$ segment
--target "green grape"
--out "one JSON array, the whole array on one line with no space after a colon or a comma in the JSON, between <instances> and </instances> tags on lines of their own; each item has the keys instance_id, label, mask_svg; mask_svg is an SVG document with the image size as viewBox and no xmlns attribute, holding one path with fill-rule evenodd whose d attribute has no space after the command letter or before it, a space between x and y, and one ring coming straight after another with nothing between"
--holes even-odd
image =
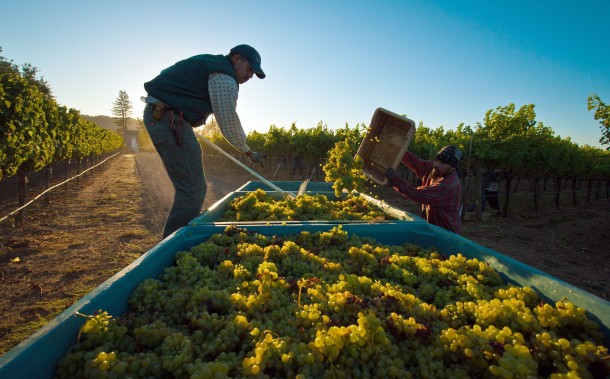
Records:
<instances>
[{"instance_id":1,"label":"green grape","mask_svg":"<svg viewBox=\"0 0 610 379\"><path fill-rule=\"evenodd\" d=\"M450 256L412 245L386 246L371 239L348 234L341 226L322 232L303 232L295 236L263 236L235 226L230 226L189 251L176 254L176 262L157 278L143 281L131 294L126 314L114 318L102 311L85 318L79 342L57 363L57 378L246 378L257 377L342 378L365 377L377 378L566 377L609 377L610 357L598 324L587 318L585 310L565 301L545 305L532 289L503 283L498 273L483 262L458 254Z\"/></svg>"},{"instance_id":2,"label":"green grape","mask_svg":"<svg viewBox=\"0 0 610 379\"><path fill-rule=\"evenodd\" d=\"M328 182L334 182L333 187L336 196L340 196L345 189L348 193L353 191L362 192L364 189L364 184L367 180L362 171L365 162L357 154L354 158L355 141L348 139L336 143L334 147L328 152L328 162L323 166L323 170L326 176L325 179Z\"/></svg>"},{"instance_id":3,"label":"green grape","mask_svg":"<svg viewBox=\"0 0 610 379\"><path fill-rule=\"evenodd\" d=\"M275 221L282 220L286 221L335 220L369 220L374 221L395 219L371 203L363 197L350 193L345 198L332 201L322 194L309 195L305 194L299 196L295 199L288 198L276 199L261 189L257 190L236 198L228 204L227 209L219 219L219 221Z\"/></svg>"}]
</instances>

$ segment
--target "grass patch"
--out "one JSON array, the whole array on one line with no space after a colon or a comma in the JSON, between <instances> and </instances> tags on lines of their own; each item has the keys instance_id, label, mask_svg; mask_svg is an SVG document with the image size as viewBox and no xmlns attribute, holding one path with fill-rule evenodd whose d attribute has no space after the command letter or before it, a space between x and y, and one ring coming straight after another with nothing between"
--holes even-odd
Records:
<instances>
[{"instance_id":1,"label":"grass patch","mask_svg":"<svg viewBox=\"0 0 610 379\"><path fill-rule=\"evenodd\" d=\"M109 219L113 221L131 221L135 218L133 210L127 209L119 209L121 210L113 211L100 212L96 215L103 219Z\"/></svg>"},{"instance_id":2,"label":"grass patch","mask_svg":"<svg viewBox=\"0 0 610 379\"><path fill-rule=\"evenodd\" d=\"M129 243L124 246L124 250L122 253L122 255L135 259L147 251L146 250L145 248L137 244L135 244Z\"/></svg>"},{"instance_id":3,"label":"grass patch","mask_svg":"<svg viewBox=\"0 0 610 379\"><path fill-rule=\"evenodd\" d=\"M145 238L150 235L150 233L147 229L138 228L136 229L129 230L119 235L120 240L121 239Z\"/></svg>"},{"instance_id":4,"label":"grass patch","mask_svg":"<svg viewBox=\"0 0 610 379\"><path fill-rule=\"evenodd\" d=\"M65 269L64 274L67 275L75 274L80 273L84 271L84 269L80 267L69 267Z\"/></svg>"},{"instance_id":5,"label":"grass patch","mask_svg":"<svg viewBox=\"0 0 610 379\"><path fill-rule=\"evenodd\" d=\"M70 299L62 298L51 301L41 303L24 310L24 312L29 312L35 315L33 319L25 324L20 324L18 323L11 325L10 333L7 333L0 341L0 355L4 354L47 324L54 318L66 309L73 303Z\"/></svg>"},{"instance_id":6,"label":"grass patch","mask_svg":"<svg viewBox=\"0 0 610 379\"><path fill-rule=\"evenodd\" d=\"M134 185L139 183L139 181L137 178L127 177L123 177L125 178L121 178L115 183L120 184L127 184Z\"/></svg>"}]
</instances>

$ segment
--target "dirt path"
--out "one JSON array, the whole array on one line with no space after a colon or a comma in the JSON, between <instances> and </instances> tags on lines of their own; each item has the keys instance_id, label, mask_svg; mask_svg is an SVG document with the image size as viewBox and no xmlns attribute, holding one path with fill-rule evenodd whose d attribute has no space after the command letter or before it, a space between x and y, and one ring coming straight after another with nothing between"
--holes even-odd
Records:
<instances>
[{"instance_id":1,"label":"dirt path","mask_svg":"<svg viewBox=\"0 0 610 379\"><path fill-rule=\"evenodd\" d=\"M40 205L27 212L23 228L14 228L7 224L0 225L0 342L1 355L159 242L166 215L171 205L173 190L156 153L139 153L115 157L92 177L86 178L75 190L72 185L66 196L63 190L51 195L51 205ZM604 200L587 205L520 217L499 218L491 217L484 223L466 223L464 236L548 273L606 299L610 298L610 247L610 201ZM208 191L204 207L209 206L248 181L256 179L242 169L219 161L210 160L205 163ZM380 188L378 196L412 213L418 214L418 206L399 198L388 188ZM265 177L272 178L268 167ZM279 176L278 181L290 178Z\"/></svg>"},{"instance_id":2,"label":"dirt path","mask_svg":"<svg viewBox=\"0 0 610 379\"><path fill-rule=\"evenodd\" d=\"M77 300L130 263L142 253L158 243L158 237L154 231L147 228L140 210L142 203L141 185L135 171L135 157L131 155L121 155L113 159L91 178L83 179L76 190L73 183L67 193L62 190L52 193L50 206L39 205L25 213L23 228L13 228L7 223L0 225L0 268L0 353L5 351L43 325Z\"/></svg>"}]
</instances>

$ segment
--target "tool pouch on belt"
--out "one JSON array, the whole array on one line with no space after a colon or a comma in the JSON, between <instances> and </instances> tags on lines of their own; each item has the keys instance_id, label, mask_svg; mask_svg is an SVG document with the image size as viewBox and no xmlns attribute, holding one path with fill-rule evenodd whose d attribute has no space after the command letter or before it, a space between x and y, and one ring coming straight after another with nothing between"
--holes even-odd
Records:
<instances>
[{"instance_id":1,"label":"tool pouch on belt","mask_svg":"<svg viewBox=\"0 0 610 379\"><path fill-rule=\"evenodd\" d=\"M182 120L178 123L174 123L172 119L171 127L173 132L178 146L182 146L183 142L182 124Z\"/></svg>"},{"instance_id":2,"label":"tool pouch on belt","mask_svg":"<svg viewBox=\"0 0 610 379\"><path fill-rule=\"evenodd\" d=\"M162 102L157 102L153 104L153 111L152 115L155 120L161 120L166 111L170 111L169 120L169 124L172 131L176 140L177 146L182 146L183 142L182 123L182 112L179 113L180 117L179 123L175 121L175 113L170 106Z\"/></svg>"},{"instance_id":3,"label":"tool pouch on belt","mask_svg":"<svg viewBox=\"0 0 610 379\"><path fill-rule=\"evenodd\" d=\"M164 113L170 108L167 105L161 102L158 102L153 104L153 113L152 115L155 120L159 120L163 117Z\"/></svg>"},{"instance_id":4,"label":"tool pouch on belt","mask_svg":"<svg viewBox=\"0 0 610 379\"><path fill-rule=\"evenodd\" d=\"M182 146L183 142L183 134L182 130L183 124L182 112L179 113L180 118L178 122L176 122L175 116L177 114L173 111L171 111L169 119L169 124L172 131L176 140L176 142L178 146Z\"/></svg>"}]
</instances>

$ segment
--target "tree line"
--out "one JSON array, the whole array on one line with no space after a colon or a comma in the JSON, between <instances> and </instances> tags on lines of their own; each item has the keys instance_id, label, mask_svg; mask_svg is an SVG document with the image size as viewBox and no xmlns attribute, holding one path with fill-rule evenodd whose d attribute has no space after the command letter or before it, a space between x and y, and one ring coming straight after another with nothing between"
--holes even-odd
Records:
<instances>
[{"instance_id":1,"label":"tree line","mask_svg":"<svg viewBox=\"0 0 610 379\"><path fill-rule=\"evenodd\" d=\"M432 159L441 147L451 144L460 147L465 154L460 169L475 187L480 183L481 169L499 169L504 173L506 194L503 211L507 213L511 184L525 177L531 181L535 207L538 203L540 182L546 186L551 178L557 191L556 206L559 207L559 191L570 182L575 195L577 183L585 182L589 189L604 183L607 197L610 189L610 107L594 94L588 97L588 110L595 110L594 119L599 121L602 132L600 143L609 147L605 150L586 145L580 146L567 138L557 137L552 129L537 120L533 103L518 107L510 104L487 111L482 123L478 123L473 127L460 124L453 130L445 130L442 126L435 129L428 127L421 121L416 129L415 137L409 149L422 158ZM85 156L96 156L122 148L124 141L118 134L101 128L80 116L79 110L58 105L47 82L39 76L36 68L28 64L19 67L0 55L0 170L0 180L16 175L23 177L59 161L75 160L78 165ZM322 167L335 143L344 140L361 141L368 128L366 124L358 124L354 127L331 128L321 122L313 128L298 128L295 122L287 128L271 125L266 133L252 131L247 135L248 143L252 149L286 160L302 160L311 169ZM114 105L113 111L125 134L125 122L132 108L126 92L121 91ZM213 119L204 129L204 134L228 152L233 149L223 137ZM350 146L358 147L359 143L351 142Z\"/></svg>"},{"instance_id":2,"label":"tree line","mask_svg":"<svg viewBox=\"0 0 610 379\"><path fill-rule=\"evenodd\" d=\"M49 176L52 176L52 165L61 161L75 162L79 170L82 160L88 157L100 157L104 154L121 148L124 140L118 134L102 128L81 116L78 110L59 105L53 96L49 85L43 78L38 76L38 70L28 63L20 67L0 55L0 182L17 174L19 181L19 204L24 205L27 194L27 175L47 167Z\"/></svg>"},{"instance_id":3,"label":"tree line","mask_svg":"<svg viewBox=\"0 0 610 379\"><path fill-rule=\"evenodd\" d=\"M463 150L464 156L459 169L462 175L464 196L472 187L476 193L481 185L482 170L497 169L503 171L505 192L502 215L508 214L511 190L517 181L527 179L531 184L534 210L538 210L542 188L548 188L550 180L555 192L555 206L560 207L560 195L568 184L572 189L572 203L576 203L576 194L583 182L590 193L595 188L604 187L606 199L610 193L610 151L586 145L580 146L567 138L557 137L552 129L536 119L535 106L531 103L518 108L512 103L486 112L483 122L473 127L461 124L454 130L445 130L442 126L435 129L426 126L420 121L408 150L425 159L433 159L441 147L454 144ZM253 131L248 134L248 144L252 149L266 153L271 157L279 157L287 160L301 157L311 169L323 164L334 144L346 138L361 141L366 134L368 126L364 124L336 129L332 129L321 122L316 126L308 129L297 128L295 122L288 128L271 125L267 133ZM204 129L204 134L228 152L234 150L222 136L217 126L212 121ZM588 99L594 99L599 110L607 107L595 94ZM595 117L603 126L607 119L598 110ZM409 176L407 170L401 170L404 177ZM353 144L355 154L359 143ZM604 142L605 135L599 142Z\"/></svg>"},{"instance_id":4,"label":"tree line","mask_svg":"<svg viewBox=\"0 0 610 379\"><path fill-rule=\"evenodd\" d=\"M80 160L89 155L98 155L121 148L123 142L120 136L110 131L101 128L95 124L81 117L78 110L59 105L54 98L49 87L44 78L37 77L37 69L27 63L21 68L0 55L0 135L0 180L17 174L22 175L39 170L55 162L68 159Z\"/></svg>"}]
</instances>

